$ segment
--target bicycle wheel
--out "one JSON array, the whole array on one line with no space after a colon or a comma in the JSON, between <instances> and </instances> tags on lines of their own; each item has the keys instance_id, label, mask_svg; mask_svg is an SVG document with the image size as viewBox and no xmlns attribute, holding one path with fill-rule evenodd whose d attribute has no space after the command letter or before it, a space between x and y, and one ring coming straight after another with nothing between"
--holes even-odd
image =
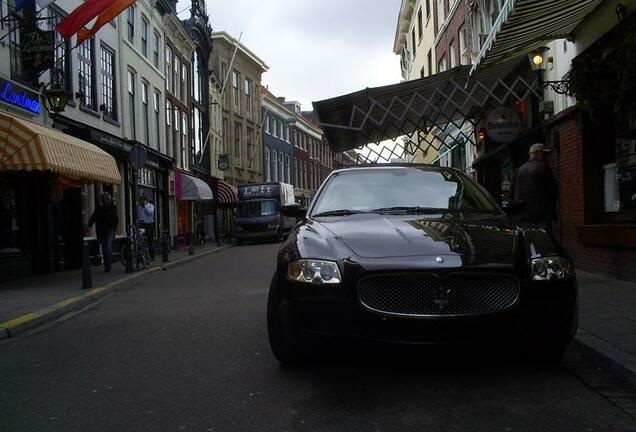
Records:
<instances>
[{"instance_id":1,"label":"bicycle wheel","mask_svg":"<svg viewBox=\"0 0 636 432\"><path fill-rule=\"evenodd\" d=\"M127 263L131 253L129 243L126 243L121 247L120 252L120 261L123 266L126 267L126 263Z\"/></svg>"},{"instance_id":2,"label":"bicycle wheel","mask_svg":"<svg viewBox=\"0 0 636 432\"><path fill-rule=\"evenodd\" d=\"M149 248L148 247L147 240L144 235L142 236L137 246L137 261L139 269L146 269L150 264Z\"/></svg>"}]
</instances>

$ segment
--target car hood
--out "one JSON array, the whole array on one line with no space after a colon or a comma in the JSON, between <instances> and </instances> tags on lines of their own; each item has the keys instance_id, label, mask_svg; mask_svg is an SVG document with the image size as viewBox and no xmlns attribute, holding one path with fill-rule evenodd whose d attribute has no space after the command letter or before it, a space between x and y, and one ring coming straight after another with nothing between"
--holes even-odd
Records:
<instances>
[{"instance_id":1,"label":"car hood","mask_svg":"<svg viewBox=\"0 0 636 432\"><path fill-rule=\"evenodd\" d=\"M341 217L318 218L313 222L330 233L350 250L353 255L363 259L420 257L426 256L459 258L464 265L472 265L486 263L512 264L514 258L515 242L518 232L514 224L507 223L504 217L496 215L477 215L469 217L443 217L379 214L361 214ZM317 232L322 230L317 227Z\"/></svg>"}]
</instances>

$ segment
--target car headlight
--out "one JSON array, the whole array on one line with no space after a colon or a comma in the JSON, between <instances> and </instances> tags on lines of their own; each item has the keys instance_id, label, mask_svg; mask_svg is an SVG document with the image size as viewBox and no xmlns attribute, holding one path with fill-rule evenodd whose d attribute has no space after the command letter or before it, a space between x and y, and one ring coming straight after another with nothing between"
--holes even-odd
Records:
<instances>
[{"instance_id":1,"label":"car headlight","mask_svg":"<svg viewBox=\"0 0 636 432\"><path fill-rule=\"evenodd\" d=\"M575 273L572 264L568 259L561 257L554 257L546 257L533 259L531 263L531 268L532 280L537 281L560 280L569 278Z\"/></svg>"},{"instance_id":2,"label":"car headlight","mask_svg":"<svg viewBox=\"0 0 636 432\"><path fill-rule=\"evenodd\" d=\"M293 281L306 283L323 284L337 284L341 282L341 275L337 263L329 261L314 260L308 259L303 259L289 263L288 268L288 278Z\"/></svg>"}]
</instances>

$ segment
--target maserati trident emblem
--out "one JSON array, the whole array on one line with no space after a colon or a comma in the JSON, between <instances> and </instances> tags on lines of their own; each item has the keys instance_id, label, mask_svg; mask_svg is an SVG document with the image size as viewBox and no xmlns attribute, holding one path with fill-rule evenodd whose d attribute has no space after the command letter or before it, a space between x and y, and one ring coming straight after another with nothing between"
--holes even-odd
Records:
<instances>
[{"instance_id":1,"label":"maserati trident emblem","mask_svg":"<svg viewBox=\"0 0 636 432\"><path fill-rule=\"evenodd\" d=\"M433 289L433 303L442 311L449 303L449 295L452 289L441 286Z\"/></svg>"},{"instance_id":2,"label":"maserati trident emblem","mask_svg":"<svg viewBox=\"0 0 636 432\"><path fill-rule=\"evenodd\" d=\"M435 262L438 264L440 264L444 263L444 259L443 258L438 256L438 257L435 258Z\"/></svg>"}]
</instances>

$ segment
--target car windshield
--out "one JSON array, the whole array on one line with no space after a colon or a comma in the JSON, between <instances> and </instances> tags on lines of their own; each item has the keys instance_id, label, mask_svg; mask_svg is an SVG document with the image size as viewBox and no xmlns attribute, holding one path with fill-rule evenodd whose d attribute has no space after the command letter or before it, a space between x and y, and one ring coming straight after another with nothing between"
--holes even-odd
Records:
<instances>
[{"instance_id":1,"label":"car windshield","mask_svg":"<svg viewBox=\"0 0 636 432\"><path fill-rule=\"evenodd\" d=\"M498 209L491 199L473 182L465 176L449 171L412 168L359 169L337 173L329 179L318 197L311 216L331 216L348 215L363 212L386 212L439 213L458 210L464 212L487 213L499 213Z\"/></svg>"},{"instance_id":2,"label":"car windshield","mask_svg":"<svg viewBox=\"0 0 636 432\"><path fill-rule=\"evenodd\" d=\"M275 200L261 200L255 201L239 202L238 207L238 217L249 217L272 216L277 213L277 205Z\"/></svg>"}]
</instances>

